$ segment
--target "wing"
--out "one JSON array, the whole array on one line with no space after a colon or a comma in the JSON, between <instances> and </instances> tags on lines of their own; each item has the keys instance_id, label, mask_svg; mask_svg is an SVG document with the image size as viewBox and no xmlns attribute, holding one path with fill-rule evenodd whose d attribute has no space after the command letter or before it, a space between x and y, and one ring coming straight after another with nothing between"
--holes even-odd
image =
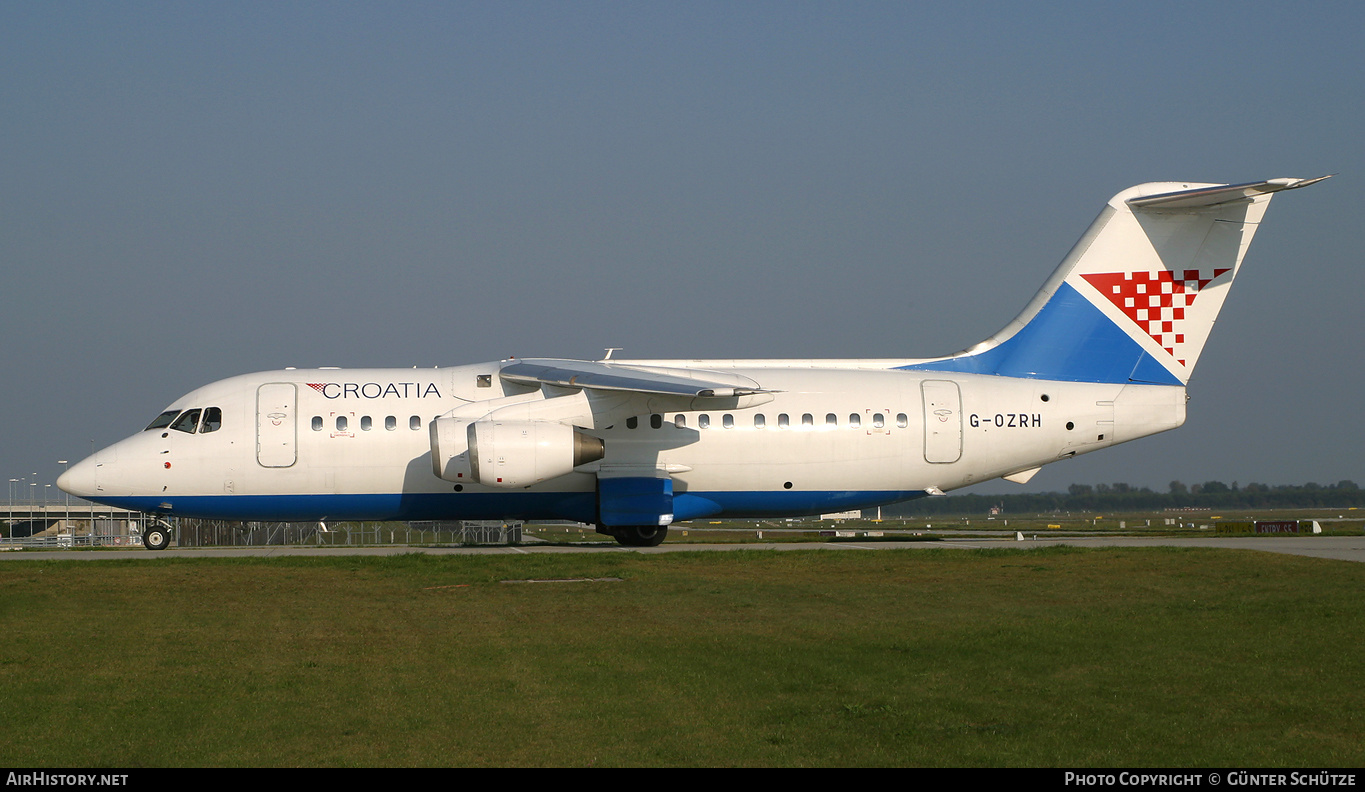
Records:
<instances>
[{"instance_id":1,"label":"wing","mask_svg":"<svg viewBox=\"0 0 1365 792\"><path fill-rule=\"evenodd\" d=\"M656 476L657 470L688 469L676 466L616 464L614 473L608 474L596 463L602 459L602 440L596 436L583 434L580 430L607 428L622 420L648 413L718 409L744 409L773 400L773 393L743 375L708 370L555 359L504 360L499 375L503 380L536 390L464 404L435 419L430 425L433 473L439 477L458 482L469 476L471 480L497 487L524 487L576 469L606 477L632 475ZM511 458L530 460L530 468L513 473L511 468L481 477L476 447L485 453L484 465L504 465ZM501 457L489 451L495 443L502 449L517 447L517 442L529 443L536 453L506 452ZM544 453L553 456L558 448L558 467L535 456Z\"/></svg>"},{"instance_id":2,"label":"wing","mask_svg":"<svg viewBox=\"0 0 1365 792\"><path fill-rule=\"evenodd\" d=\"M567 388L695 398L733 398L773 392L763 388L755 380L731 373L692 369L635 366L619 363L550 359L522 359L506 361L499 374L504 379L526 385L549 385Z\"/></svg>"}]
</instances>

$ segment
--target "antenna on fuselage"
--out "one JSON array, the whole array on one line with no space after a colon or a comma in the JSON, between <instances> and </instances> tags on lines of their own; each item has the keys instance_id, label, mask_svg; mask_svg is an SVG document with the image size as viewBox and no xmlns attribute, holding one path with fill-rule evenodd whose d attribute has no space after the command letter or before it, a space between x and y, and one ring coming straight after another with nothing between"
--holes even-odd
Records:
<instances>
[{"instance_id":1,"label":"antenna on fuselage","mask_svg":"<svg viewBox=\"0 0 1365 792\"><path fill-rule=\"evenodd\" d=\"M605 348L606 355L601 361L606 361L611 359L612 354L616 351L620 351L624 348L618 347Z\"/></svg>"}]
</instances>

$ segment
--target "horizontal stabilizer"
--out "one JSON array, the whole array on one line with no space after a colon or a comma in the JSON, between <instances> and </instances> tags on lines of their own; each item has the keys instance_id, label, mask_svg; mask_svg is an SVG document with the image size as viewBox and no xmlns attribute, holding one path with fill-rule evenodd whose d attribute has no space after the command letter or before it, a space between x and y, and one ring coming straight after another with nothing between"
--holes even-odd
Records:
<instances>
[{"instance_id":1,"label":"horizontal stabilizer","mask_svg":"<svg viewBox=\"0 0 1365 792\"><path fill-rule=\"evenodd\" d=\"M1147 196L1130 198L1126 202L1130 207L1139 208L1180 209L1214 206L1237 201L1249 200L1258 196L1283 190L1300 188L1328 179L1330 175L1309 179L1281 178L1235 185L1223 185L1171 192Z\"/></svg>"}]
</instances>

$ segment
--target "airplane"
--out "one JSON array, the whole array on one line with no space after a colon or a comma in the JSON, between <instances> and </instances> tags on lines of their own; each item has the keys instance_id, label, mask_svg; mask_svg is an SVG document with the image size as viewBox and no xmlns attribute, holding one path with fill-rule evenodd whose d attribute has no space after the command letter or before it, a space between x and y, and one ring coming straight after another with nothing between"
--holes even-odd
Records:
<instances>
[{"instance_id":1,"label":"airplane","mask_svg":"<svg viewBox=\"0 0 1365 792\"><path fill-rule=\"evenodd\" d=\"M80 498L157 515L247 521L571 520L589 524L626 547L657 546L672 523L705 518L772 518L871 508L949 491L996 478L1025 484L1044 465L1179 427L1186 421L1186 385L1273 194L1318 183L1326 177L1231 184L1156 182L1134 186L1115 195L1017 318L981 343L944 357L912 359L752 360L611 360L517 359L430 369L289 369L233 376L194 390L171 403L146 428L74 465L57 480L59 488ZM143 532L146 547L164 550L171 537L159 526Z\"/></svg>"}]
</instances>

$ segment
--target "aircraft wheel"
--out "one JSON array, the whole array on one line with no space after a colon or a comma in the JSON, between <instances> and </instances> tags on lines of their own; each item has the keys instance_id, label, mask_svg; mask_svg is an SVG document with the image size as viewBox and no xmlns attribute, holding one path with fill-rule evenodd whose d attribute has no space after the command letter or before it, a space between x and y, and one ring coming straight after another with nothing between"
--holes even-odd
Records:
<instances>
[{"instance_id":1,"label":"aircraft wheel","mask_svg":"<svg viewBox=\"0 0 1365 792\"><path fill-rule=\"evenodd\" d=\"M617 529L616 538L619 543L626 546L647 547L655 547L663 542L667 534L667 526L626 526Z\"/></svg>"},{"instance_id":2,"label":"aircraft wheel","mask_svg":"<svg viewBox=\"0 0 1365 792\"><path fill-rule=\"evenodd\" d=\"M152 525L145 529L143 535L143 543L146 548L150 550L164 550L169 546L170 540L170 536L169 529L160 525Z\"/></svg>"}]
</instances>

